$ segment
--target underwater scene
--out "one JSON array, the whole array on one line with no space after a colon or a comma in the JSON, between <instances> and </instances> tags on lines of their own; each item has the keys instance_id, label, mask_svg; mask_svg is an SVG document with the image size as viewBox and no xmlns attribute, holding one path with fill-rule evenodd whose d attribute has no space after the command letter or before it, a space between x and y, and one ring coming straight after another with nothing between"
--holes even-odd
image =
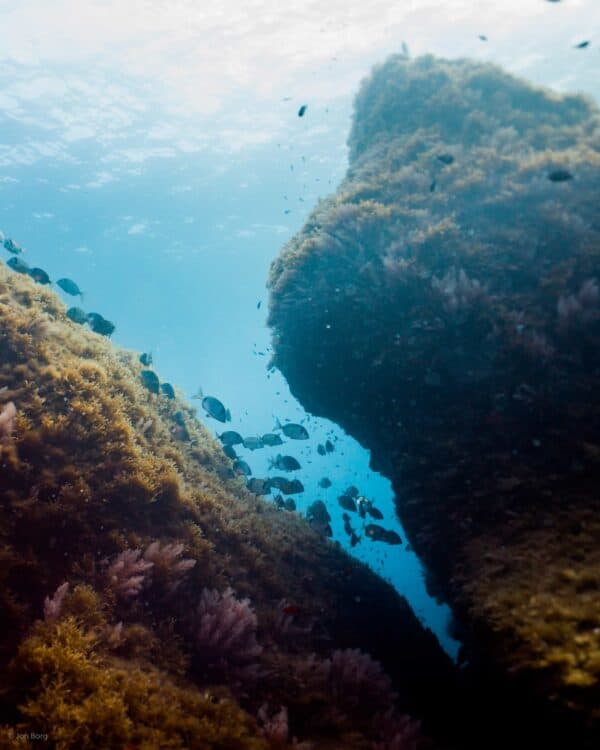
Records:
<instances>
[{"instance_id":1,"label":"underwater scene","mask_svg":"<svg viewBox=\"0 0 600 750\"><path fill-rule=\"evenodd\" d=\"M0 750L599 750L600 740L600 0L329 0L195 2L191 0L1 0L0 13Z\"/></svg>"}]
</instances>

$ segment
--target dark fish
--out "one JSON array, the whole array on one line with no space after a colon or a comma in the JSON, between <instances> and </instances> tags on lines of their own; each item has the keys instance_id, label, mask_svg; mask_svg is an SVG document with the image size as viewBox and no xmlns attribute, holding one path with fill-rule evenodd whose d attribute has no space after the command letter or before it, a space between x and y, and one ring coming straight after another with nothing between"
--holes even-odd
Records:
<instances>
[{"instance_id":1,"label":"dark fish","mask_svg":"<svg viewBox=\"0 0 600 750\"><path fill-rule=\"evenodd\" d=\"M291 439L300 440L308 439L309 435L306 429L302 425L294 423L288 423L283 426L277 418L274 430L281 430L285 436Z\"/></svg>"},{"instance_id":2,"label":"dark fish","mask_svg":"<svg viewBox=\"0 0 600 750\"><path fill-rule=\"evenodd\" d=\"M6 263L13 271L24 274L29 274L30 269L28 264L17 257L11 257Z\"/></svg>"},{"instance_id":3,"label":"dark fish","mask_svg":"<svg viewBox=\"0 0 600 750\"><path fill-rule=\"evenodd\" d=\"M176 423L180 426L185 426L185 419L184 415L182 411L178 411L173 414L173 418Z\"/></svg>"},{"instance_id":4,"label":"dark fish","mask_svg":"<svg viewBox=\"0 0 600 750\"><path fill-rule=\"evenodd\" d=\"M286 478L277 476L269 479L270 486L277 488L284 494L288 495L301 493L304 491L304 487L300 480L296 479L290 481Z\"/></svg>"},{"instance_id":5,"label":"dark fish","mask_svg":"<svg viewBox=\"0 0 600 750\"><path fill-rule=\"evenodd\" d=\"M292 456L283 456L279 453L275 458L270 459L269 469L276 469L288 472L294 471L300 469L301 467L300 463Z\"/></svg>"},{"instance_id":6,"label":"dark fish","mask_svg":"<svg viewBox=\"0 0 600 750\"><path fill-rule=\"evenodd\" d=\"M326 455L326 450L324 445L323 444L319 444L317 447L317 451L319 455L324 456Z\"/></svg>"},{"instance_id":7,"label":"dark fish","mask_svg":"<svg viewBox=\"0 0 600 750\"><path fill-rule=\"evenodd\" d=\"M231 445L224 445L223 447L223 451L227 457L231 459L231 460L235 460L237 459L237 455L235 450L233 446Z\"/></svg>"},{"instance_id":8,"label":"dark fish","mask_svg":"<svg viewBox=\"0 0 600 750\"><path fill-rule=\"evenodd\" d=\"M574 46L575 49L583 49L587 48L590 44L590 40L586 40L579 43L575 45Z\"/></svg>"},{"instance_id":9,"label":"dark fish","mask_svg":"<svg viewBox=\"0 0 600 750\"><path fill-rule=\"evenodd\" d=\"M325 444L325 448L327 453L330 453L334 451L335 449L334 445L333 444L330 440L327 440Z\"/></svg>"},{"instance_id":10,"label":"dark fish","mask_svg":"<svg viewBox=\"0 0 600 750\"><path fill-rule=\"evenodd\" d=\"M255 436L251 436L243 439L243 446L248 449L252 451L263 448L264 445L260 437Z\"/></svg>"},{"instance_id":11,"label":"dark fish","mask_svg":"<svg viewBox=\"0 0 600 750\"><path fill-rule=\"evenodd\" d=\"M170 399L175 399L175 393L173 387L169 382L165 382L160 385L160 389L165 396Z\"/></svg>"},{"instance_id":12,"label":"dark fish","mask_svg":"<svg viewBox=\"0 0 600 750\"><path fill-rule=\"evenodd\" d=\"M78 307L72 307L67 310L66 315L70 320L76 323L80 324L84 324L87 320L87 316L84 310Z\"/></svg>"},{"instance_id":13,"label":"dark fish","mask_svg":"<svg viewBox=\"0 0 600 750\"><path fill-rule=\"evenodd\" d=\"M260 309L262 302L262 300L260 300L257 302L256 309Z\"/></svg>"},{"instance_id":14,"label":"dark fish","mask_svg":"<svg viewBox=\"0 0 600 750\"><path fill-rule=\"evenodd\" d=\"M344 494L345 494L351 497L356 498L359 496L359 491L355 486L351 485L346 489Z\"/></svg>"},{"instance_id":15,"label":"dark fish","mask_svg":"<svg viewBox=\"0 0 600 750\"><path fill-rule=\"evenodd\" d=\"M150 353L142 353L139 358L140 363L146 367L150 366L152 363L152 354Z\"/></svg>"},{"instance_id":16,"label":"dark fish","mask_svg":"<svg viewBox=\"0 0 600 750\"><path fill-rule=\"evenodd\" d=\"M378 519L376 520L381 520L383 519L383 515L381 511L372 505L369 505L366 509L368 514L373 518Z\"/></svg>"},{"instance_id":17,"label":"dark fish","mask_svg":"<svg viewBox=\"0 0 600 750\"><path fill-rule=\"evenodd\" d=\"M351 512L356 512L357 508L355 500L350 496L346 494L343 494L338 497L338 502L340 506L346 510L353 511Z\"/></svg>"},{"instance_id":18,"label":"dark fish","mask_svg":"<svg viewBox=\"0 0 600 750\"><path fill-rule=\"evenodd\" d=\"M279 494L274 498L274 502L276 506L280 509L285 509L285 502L283 496Z\"/></svg>"},{"instance_id":19,"label":"dark fish","mask_svg":"<svg viewBox=\"0 0 600 750\"><path fill-rule=\"evenodd\" d=\"M115 325L97 313L93 312L87 314L87 321L93 331L99 334L109 337L115 330Z\"/></svg>"},{"instance_id":20,"label":"dark fish","mask_svg":"<svg viewBox=\"0 0 600 750\"><path fill-rule=\"evenodd\" d=\"M293 498L286 498L284 502L284 507L287 511L291 512L296 510L296 504Z\"/></svg>"},{"instance_id":21,"label":"dark fish","mask_svg":"<svg viewBox=\"0 0 600 750\"><path fill-rule=\"evenodd\" d=\"M248 464L244 461L240 459L236 459L233 465L233 470L235 474L250 476L252 472Z\"/></svg>"},{"instance_id":22,"label":"dark fish","mask_svg":"<svg viewBox=\"0 0 600 750\"><path fill-rule=\"evenodd\" d=\"M262 435L261 439L264 445L271 447L278 446L284 444L280 436L274 433L267 433Z\"/></svg>"},{"instance_id":23,"label":"dark fish","mask_svg":"<svg viewBox=\"0 0 600 750\"><path fill-rule=\"evenodd\" d=\"M430 192L434 192L436 188L437 183L435 179L431 182L430 187Z\"/></svg>"},{"instance_id":24,"label":"dark fish","mask_svg":"<svg viewBox=\"0 0 600 750\"><path fill-rule=\"evenodd\" d=\"M454 157L452 154L448 153L442 153L437 156L437 159L441 162L446 165L451 165L454 161Z\"/></svg>"},{"instance_id":25,"label":"dark fish","mask_svg":"<svg viewBox=\"0 0 600 750\"><path fill-rule=\"evenodd\" d=\"M384 528L376 524L366 524L365 531L366 535L373 541L380 541L392 545L398 545L403 543L399 535L393 531L384 529Z\"/></svg>"},{"instance_id":26,"label":"dark fish","mask_svg":"<svg viewBox=\"0 0 600 750\"><path fill-rule=\"evenodd\" d=\"M329 537L333 536L330 524L331 518L324 503L320 500L317 500L308 507L306 515L308 522L315 531L324 536Z\"/></svg>"},{"instance_id":27,"label":"dark fish","mask_svg":"<svg viewBox=\"0 0 600 750\"><path fill-rule=\"evenodd\" d=\"M74 296L79 296L83 298L83 294L76 283L70 279L66 278L60 278L56 283L60 288L68 294Z\"/></svg>"},{"instance_id":28,"label":"dark fish","mask_svg":"<svg viewBox=\"0 0 600 750\"><path fill-rule=\"evenodd\" d=\"M143 385L152 393L159 394L159 380L157 375L151 370L144 370L140 372L140 377Z\"/></svg>"},{"instance_id":29,"label":"dark fish","mask_svg":"<svg viewBox=\"0 0 600 750\"><path fill-rule=\"evenodd\" d=\"M302 105L299 109L298 111L298 115L299 117L303 117L307 109L307 105Z\"/></svg>"},{"instance_id":30,"label":"dark fish","mask_svg":"<svg viewBox=\"0 0 600 750\"><path fill-rule=\"evenodd\" d=\"M479 37L480 40L483 41L488 41L488 37L486 35L480 34Z\"/></svg>"},{"instance_id":31,"label":"dark fish","mask_svg":"<svg viewBox=\"0 0 600 750\"><path fill-rule=\"evenodd\" d=\"M243 442L243 438L238 432L230 430L222 433L218 436L223 445L230 445L232 446L244 443Z\"/></svg>"},{"instance_id":32,"label":"dark fish","mask_svg":"<svg viewBox=\"0 0 600 750\"><path fill-rule=\"evenodd\" d=\"M229 410L216 398L211 396L202 397L202 406L208 415L209 416L223 423L231 420L231 416Z\"/></svg>"},{"instance_id":33,"label":"dark fish","mask_svg":"<svg viewBox=\"0 0 600 750\"><path fill-rule=\"evenodd\" d=\"M326 489L330 487L331 487L331 482L328 477L324 477L318 483L320 487Z\"/></svg>"},{"instance_id":34,"label":"dark fish","mask_svg":"<svg viewBox=\"0 0 600 750\"><path fill-rule=\"evenodd\" d=\"M51 283L49 276L44 270L38 267L33 267L28 270L28 274L35 282L43 285L47 285Z\"/></svg>"},{"instance_id":35,"label":"dark fish","mask_svg":"<svg viewBox=\"0 0 600 750\"><path fill-rule=\"evenodd\" d=\"M248 490L254 494L258 495L262 495L269 494L271 487L270 480L264 479L253 478L247 481L247 486Z\"/></svg>"},{"instance_id":36,"label":"dark fish","mask_svg":"<svg viewBox=\"0 0 600 750\"><path fill-rule=\"evenodd\" d=\"M548 179L553 182L565 182L573 179L573 175L569 171L565 169L558 169L553 171L548 174Z\"/></svg>"},{"instance_id":37,"label":"dark fish","mask_svg":"<svg viewBox=\"0 0 600 750\"><path fill-rule=\"evenodd\" d=\"M5 249L11 253L17 255L23 253L23 248L17 243L10 238L6 238L3 244Z\"/></svg>"}]
</instances>

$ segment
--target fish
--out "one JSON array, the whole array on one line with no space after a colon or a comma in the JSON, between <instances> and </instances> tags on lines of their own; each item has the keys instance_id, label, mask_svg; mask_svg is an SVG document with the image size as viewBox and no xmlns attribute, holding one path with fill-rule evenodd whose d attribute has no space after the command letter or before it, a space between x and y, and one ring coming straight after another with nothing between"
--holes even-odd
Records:
<instances>
[{"instance_id":1,"label":"fish","mask_svg":"<svg viewBox=\"0 0 600 750\"><path fill-rule=\"evenodd\" d=\"M296 504L293 498L286 498L284 501L284 509L290 512L295 511L296 509Z\"/></svg>"},{"instance_id":2,"label":"fish","mask_svg":"<svg viewBox=\"0 0 600 750\"><path fill-rule=\"evenodd\" d=\"M261 439L264 445L271 447L278 446L284 444L280 436L274 433L267 433L262 435Z\"/></svg>"},{"instance_id":3,"label":"fish","mask_svg":"<svg viewBox=\"0 0 600 750\"><path fill-rule=\"evenodd\" d=\"M243 439L243 447L252 451L263 448L264 445L260 437L255 436L251 436Z\"/></svg>"},{"instance_id":4,"label":"fish","mask_svg":"<svg viewBox=\"0 0 600 750\"><path fill-rule=\"evenodd\" d=\"M182 411L178 411L173 414L173 418L176 423L180 426L185 426L185 419L184 415Z\"/></svg>"},{"instance_id":5,"label":"fish","mask_svg":"<svg viewBox=\"0 0 600 750\"><path fill-rule=\"evenodd\" d=\"M243 442L243 438L238 432L230 430L231 431L226 431L217 436L223 445L230 445L232 446L244 443Z\"/></svg>"},{"instance_id":6,"label":"fish","mask_svg":"<svg viewBox=\"0 0 600 750\"><path fill-rule=\"evenodd\" d=\"M236 460L237 458L237 454L233 446L231 445L224 445L223 447L223 451L227 457L231 459L232 460Z\"/></svg>"},{"instance_id":7,"label":"fish","mask_svg":"<svg viewBox=\"0 0 600 750\"><path fill-rule=\"evenodd\" d=\"M23 253L23 248L16 242L10 238L6 238L3 242L3 246L7 251L16 255Z\"/></svg>"},{"instance_id":8,"label":"fish","mask_svg":"<svg viewBox=\"0 0 600 750\"><path fill-rule=\"evenodd\" d=\"M587 48L590 44L590 40L586 40L574 45L575 50L576 49L583 49Z\"/></svg>"},{"instance_id":9,"label":"fish","mask_svg":"<svg viewBox=\"0 0 600 750\"><path fill-rule=\"evenodd\" d=\"M391 530L387 530L376 524L366 524L365 531L366 535L373 541L380 541L392 545L398 545L403 543L399 535L395 532Z\"/></svg>"},{"instance_id":10,"label":"fish","mask_svg":"<svg viewBox=\"0 0 600 750\"><path fill-rule=\"evenodd\" d=\"M87 322L87 316L85 312L82 308L78 307L72 307L67 310L66 315L70 320L74 322L79 324L83 324Z\"/></svg>"},{"instance_id":11,"label":"fish","mask_svg":"<svg viewBox=\"0 0 600 750\"><path fill-rule=\"evenodd\" d=\"M173 437L177 440L183 442L187 442L191 440L189 433L183 423L177 423L170 428L170 432Z\"/></svg>"},{"instance_id":12,"label":"fish","mask_svg":"<svg viewBox=\"0 0 600 750\"><path fill-rule=\"evenodd\" d=\"M445 165L449 165L453 163L454 161L454 157L452 154L448 153L442 153L437 156L437 159Z\"/></svg>"},{"instance_id":13,"label":"fish","mask_svg":"<svg viewBox=\"0 0 600 750\"><path fill-rule=\"evenodd\" d=\"M298 117L303 117L307 109L307 106L309 105L302 104L298 111Z\"/></svg>"},{"instance_id":14,"label":"fish","mask_svg":"<svg viewBox=\"0 0 600 750\"><path fill-rule=\"evenodd\" d=\"M244 460L238 459L234 461L233 468L234 473L240 475L244 475L249 476L253 473L250 467Z\"/></svg>"},{"instance_id":15,"label":"fish","mask_svg":"<svg viewBox=\"0 0 600 750\"><path fill-rule=\"evenodd\" d=\"M282 510L285 509L285 503L284 499L281 494L278 494L274 499L274 503L278 508Z\"/></svg>"},{"instance_id":16,"label":"fish","mask_svg":"<svg viewBox=\"0 0 600 750\"><path fill-rule=\"evenodd\" d=\"M284 477L277 476L269 478L270 485L280 490L284 494L288 495L301 493L305 490L303 484L297 479L291 480L291 481Z\"/></svg>"},{"instance_id":17,"label":"fish","mask_svg":"<svg viewBox=\"0 0 600 750\"><path fill-rule=\"evenodd\" d=\"M488 41L488 37L485 35L481 34L477 37L482 41Z\"/></svg>"},{"instance_id":18,"label":"fish","mask_svg":"<svg viewBox=\"0 0 600 750\"><path fill-rule=\"evenodd\" d=\"M144 387L148 389L151 393L158 394L159 392L159 380L157 375L151 370L142 370L140 374L140 378Z\"/></svg>"},{"instance_id":19,"label":"fish","mask_svg":"<svg viewBox=\"0 0 600 750\"><path fill-rule=\"evenodd\" d=\"M28 275L37 283L44 285L47 285L51 283L49 275L42 269L38 267L34 267L27 271Z\"/></svg>"},{"instance_id":20,"label":"fish","mask_svg":"<svg viewBox=\"0 0 600 750\"><path fill-rule=\"evenodd\" d=\"M431 183L429 188L430 192L434 192L436 188L437 184L436 180L434 179Z\"/></svg>"},{"instance_id":21,"label":"fish","mask_svg":"<svg viewBox=\"0 0 600 750\"><path fill-rule=\"evenodd\" d=\"M355 500L350 496L344 493L338 497L338 502L341 507L345 509L353 512L357 512L357 506Z\"/></svg>"},{"instance_id":22,"label":"fish","mask_svg":"<svg viewBox=\"0 0 600 750\"><path fill-rule=\"evenodd\" d=\"M309 435L306 429L302 425L295 423L287 423L283 426L278 419L276 419L276 424L273 429L274 431L281 430L285 436L291 439L300 440L308 439Z\"/></svg>"},{"instance_id":23,"label":"fish","mask_svg":"<svg viewBox=\"0 0 600 750\"><path fill-rule=\"evenodd\" d=\"M351 497L356 498L359 496L359 489L352 485L346 489L344 494L345 494Z\"/></svg>"},{"instance_id":24,"label":"fish","mask_svg":"<svg viewBox=\"0 0 600 750\"><path fill-rule=\"evenodd\" d=\"M167 398L171 399L175 399L175 392L173 386L167 382L163 382L160 386L161 391Z\"/></svg>"},{"instance_id":25,"label":"fish","mask_svg":"<svg viewBox=\"0 0 600 750\"><path fill-rule=\"evenodd\" d=\"M147 367L151 365L153 360L152 355L151 353L142 353L139 358L140 363L146 367Z\"/></svg>"},{"instance_id":26,"label":"fish","mask_svg":"<svg viewBox=\"0 0 600 750\"><path fill-rule=\"evenodd\" d=\"M356 501L361 518L365 518L367 514L376 519L381 520L383 519L383 514L378 509L374 507L373 502L363 496L359 496Z\"/></svg>"},{"instance_id":27,"label":"fish","mask_svg":"<svg viewBox=\"0 0 600 750\"><path fill-rule=\"evenodd\" d=\"M325 477L323 477L318 483L321 488L327 489L327 488L331 487L331 482L329 478Z\"/></svg>"},{"instance_id":28,"label":"fish","mask_svg":"<svg viewBox=\"0 0 600 750\"><path fill-rule=\"evenodd\" d=\"M17 273L28 274L30 269L28 264L17 257L11 257L6 263L7 266Z\"/></svg>"},{"instance_id":29,"label":"fish","mask_svg":"<svg viewBox=\"0 0 600 750\"><path fill-rule=\"evenodd\" d=\"M110 335L115 331L115 325L106 319L101 315L95 312L87 313L87 321L93 331L99 334L110 337Z\"/></svg>"},{"instance_id":30,"label":"fish","mask_svg":"<svg viewBox=\"0 0 600 750\"><path fill-rule=\"evenodd\" d=\"M289 472L297 470L301 468L300 463L294 457L290 456L278 454L275 458L271 458L269 464L269 469L275 468L284 471Z\"/></svg>"},{"instance_id":31,"label":"fish","mask_svg":"<svg viewBox=\"0 0 600 750\"><path fill-rule=\"evenodd\" d=\"M323 444L319 444L317 447L317 453L322 456L325 456L326 454L326 449L324 445Z\"/></svg>"},{"instance_id":32,"label":"fish","mask_svg":"<svg viewBox=\"0 0 600 750\"><path fill-rule=\"evenodd\" d=\"M247 489L254 494L258 495L262 495L269 494L271 487L270 480L266 479L250 478L247 483Z\"/></svg>"},{"instance_id":33,"label":"fish","mask_svg":"<svg viewBox=\"0 0 600 750\"><path fill-rule=\"evenodd\" d=\"M218 421L223 422L231 421L231 415L229 409L226 409L222 402L216 398L211 396L206 396L202 398L202 406L208 415Z\"/></svg>"},{"instance_id":34,"label":"fish","mask_svg":"<svg viewBox=\"0 0 600 750\"><path fill-rule=\"evenodd\" d=\"M260 309L262 302L262 300L260 300L257 302L256 309Z\"/></svg>"},{"instance_id":35,"label":"fish","mask_svg":"<svg viewBox=\"0 0 600 750\"><path fill-rule=\"evenodd\" d=\"M553 182L565 182L573 179L573 175L569 171L565 169L556 169L548 174L548 179Z\"/></svg>"},{"instance_id":36,"label":"fish","mask_svg":"<svg viewBox=\"0 0 600 750\"><path fill-rule=\"evenodd\" d=\"M308 508L306 514L308 522L315 531L324 536L332 538L333 534L330 524L331 518L325 505L322 500L315 500Z\"/></svg>"},{"instance_id":37,"label":"fish","mask_svg":"<svg viewBox=\"0 0 600 750\"><path fill-rule=\"evenodd\" d=\"M335 447L332 442L328 439L325 444L325 449L327 453L332 453L335 449Z\"/></svg>"},{"instance_id":38,"label":"fish","mask_svg":"<svg viewBox=\"0 0 600 750\"><path fill-rule=\"evenodd\" d=\"M369 505L366 510L369 515L373 518L378 519L376 520L381 520L383 519L383 515L381 511L372 505Z\"/></svg>"},{"instance_id":39,"label":"fish","mask_svg":"<svg viewBox=\"0 0 600 750\"><path fill-rule=\"evenodd\" d=\"M65 292L70 295L75 296L80 296L83 300L83 293L75 282L68 278L61 278L56 281L57 286L58 286Z\"/></svg>"}]
</instances>

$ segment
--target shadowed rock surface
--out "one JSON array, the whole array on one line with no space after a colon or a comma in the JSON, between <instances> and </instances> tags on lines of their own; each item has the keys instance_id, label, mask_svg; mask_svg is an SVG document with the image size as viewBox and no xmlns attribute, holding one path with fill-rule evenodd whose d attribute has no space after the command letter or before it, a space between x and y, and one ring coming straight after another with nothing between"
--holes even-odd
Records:
<instances>
[{"instance_id":1,"label":"shadowed rock surface","mask_svg":"<svg viewBox=\"0 0 600 750\"><path fill-rule=\"evenodd\" d=\"M600 722L600 401L597 394L600 383L600 115L594 103L578 96L561 96L530 86L487 64L396 56L375 70L356 96L348 173L335 195L321 202L271 267L270 311L275 363L307 410L335 421L372 451L372 466L393 480L398 513L414 549L427 566L429 591L452 605L468 674L485 700L475 719L499 728L489 744L529 747L597 747Z\"/></svg>"}]
</instances>

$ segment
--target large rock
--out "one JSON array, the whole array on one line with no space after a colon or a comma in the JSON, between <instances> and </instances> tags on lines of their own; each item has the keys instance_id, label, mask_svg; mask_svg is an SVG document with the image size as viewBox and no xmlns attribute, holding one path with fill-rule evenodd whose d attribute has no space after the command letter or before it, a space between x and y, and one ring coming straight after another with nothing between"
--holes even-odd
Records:
<instances>
[{"instance_id":1,"label":"large rock","mask_svg":"<svg viewBox=\"0 0 600 750\"><path fill-rule=\"evenodd\" d=\"M579 96L561 96L531 86L488 64L395 56L375 70L356 95L348 174L335 195L320 203L271 268L270 309L275 364L284 373L294 394L309 411L334 420L372 451L372 464L393 480L398 513L413 547L426 565L430 592L453 605L466 665L490 701L514 737L519 706L530 717L529 732L559 746L569 736L576 747L596 746L600 717L600 290L600 115L594 103Z\"/></svg>"},{"instance_id":2,"label":"large rock","mask_svg":"<svg viewBox=\"0 0 600 750\"><path fill-rule=\"evenodd\" d=\"M402 711L424 719L425 731L438 737L453 733L453 668L430 632L423 630L403 599L374 574L315 533L299 515L283 512L248 492L218 445L182 399L153 394L143 384L138 357L70 320L56 294L0 266L0 700L0 747L37 747L39 740L62 750L147 747L253 750L284 746L289 721L289 734L324 748L372 748L384 731L395 732L397 718L379 719L369 701L347 708L357 696L379 696ZM361 649L384 663L397 697L378 666L362 655L344 649ZM356 685L334 665L340 662L359 667ZM323 692L333 685L335 697Z\"/></svg>"}]
</instances>

